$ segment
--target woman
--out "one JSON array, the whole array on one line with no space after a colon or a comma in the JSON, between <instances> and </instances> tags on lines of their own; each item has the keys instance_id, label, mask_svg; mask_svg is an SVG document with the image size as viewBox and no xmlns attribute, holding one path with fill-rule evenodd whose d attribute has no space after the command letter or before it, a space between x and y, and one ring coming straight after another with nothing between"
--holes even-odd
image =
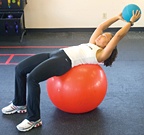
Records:
<instances>
[{"instance_id":1,"label":"woman","mask_svg":"<svg viewBox=\"0 0 144 135\"><path fill-rule=\"evenodd\" d=\"M20 123L16 128L20 131L28 131L34 127L37 127L43 124L40 117L40 87L39 83L48 79L53 76L57 76L62 75L71 69L71 68L80 64L97 64L103 62L105 66L111 66L117 55L117 51L116 47L118 43L128 32L130 28L137 19L140 18L140 12L137 10L135 14L133 11L133 16L131 17L130 22L126 22L126 24L119 30L118 30L114 36L108 32L104 33L102 32L115 22L122 19L121 14L117 16L111 18L99 25L92 35L88 43L61 49L55 52L49 53L42 53L28 58L23 61L16 66L15 71L15 95L14 99L11 104L7 106L2 109L2 113L4 114L23 113L28 112L27 118ZM28 97L26 103L26 81L28 85Z\"/></svg>"}]
</instances>

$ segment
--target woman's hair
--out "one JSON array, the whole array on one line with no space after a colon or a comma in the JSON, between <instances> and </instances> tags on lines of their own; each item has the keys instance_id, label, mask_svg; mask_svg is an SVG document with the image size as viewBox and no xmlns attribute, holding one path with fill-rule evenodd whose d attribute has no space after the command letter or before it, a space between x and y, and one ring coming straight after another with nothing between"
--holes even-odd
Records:
<instances>
[{"instance_id":1,"label":"woman's hair","mask_svg":"<svg viewBox=\"0 0 144 135\"><path fill-rule=\"evenodd\" d=\"M117 48L115 48L112 52L109 58L104 61L104 65L107 67L108 66L112 66L112 64L115 60L117 56L118 52Z\"/></svg>"}]
</instances>

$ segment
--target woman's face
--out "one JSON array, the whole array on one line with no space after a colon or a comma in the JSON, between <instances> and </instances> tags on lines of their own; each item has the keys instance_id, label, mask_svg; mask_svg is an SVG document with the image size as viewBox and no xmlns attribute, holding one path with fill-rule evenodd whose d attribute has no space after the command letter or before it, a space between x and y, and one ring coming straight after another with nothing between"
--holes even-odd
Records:
<instances>
[{"instance_id":1,"label":"woman's face","mask_svg":"<svg viewBox=\"0 0 144 135\"><path fill-rule=\"evenodd\" d=\"M112 34L108 32L104 33L98 36L95 41L96 45L97 45L102 48L104 48L109 42L112 38Z\"/></svg>"}]
</instances>

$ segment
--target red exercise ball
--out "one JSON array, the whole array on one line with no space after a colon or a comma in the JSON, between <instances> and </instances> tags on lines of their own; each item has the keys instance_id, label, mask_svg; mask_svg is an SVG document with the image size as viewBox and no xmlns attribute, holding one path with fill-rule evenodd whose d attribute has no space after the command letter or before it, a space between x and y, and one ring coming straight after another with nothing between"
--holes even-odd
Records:
<instances>
[{"instance_id":1,"label":"red exercise ball","mask_svg":"<svg viewBox=\"0 0 144 135\"><path fill-rule=\"evenodd\" d=\"M103 70L100 65L94 64L86 64L82 65L76 66L69 70L68 72L61 76L56 76L51 78L47 80L47 91L51 101L56 107L65 112L72 113L83 113L91 111L97 107L102 101L104 98L106 94L107 88L107 79L105 74Z\"/></svg>"}]
</instances>

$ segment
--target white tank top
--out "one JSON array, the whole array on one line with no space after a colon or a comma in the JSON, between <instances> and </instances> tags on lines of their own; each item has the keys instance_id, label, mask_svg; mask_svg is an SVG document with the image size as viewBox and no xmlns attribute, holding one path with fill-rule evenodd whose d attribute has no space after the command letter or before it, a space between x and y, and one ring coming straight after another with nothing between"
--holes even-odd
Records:
<instances>
[{"instance_id":1,"label":"white tank top","mask_svg":"<svg viewBox=\"0 0 144 135\"><path fill-rule=\"evenodd\" d=\"M89 43L85 43L87 44L82 44L77 46L73 46L65 48L63 48L64 51L68 56L71 60L72 64L72 67L76 66L80 64L98 64L99 62L97 61L96 54L99 49L102 49L96 45Z\"/></svg>"}]
</instances>

